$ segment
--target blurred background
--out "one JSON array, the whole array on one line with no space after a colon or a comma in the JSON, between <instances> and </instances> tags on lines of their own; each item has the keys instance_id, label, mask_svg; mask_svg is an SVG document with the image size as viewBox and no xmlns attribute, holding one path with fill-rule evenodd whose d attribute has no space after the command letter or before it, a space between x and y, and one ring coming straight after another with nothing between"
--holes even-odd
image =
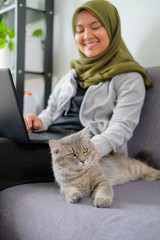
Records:
<instances>
[{"instance_id":1,"label":"blurred background","mask_svg":"<svg viewBox=\"0 0 160 240\"><path fill-rule=\"evenodd\" d=\"M144 67L155 66L160 65L160 49L159 45L160 41L160 0L129 0L123 0L119 1L115 0L110 0L111 3L115 5L119 12L121 20L122 36L133 57ZM43 45L45 41L46 27L44 14L37 11L33 12L29 8L45 10L45 0L27 0L26 5L28 8L26 15L25 36L25 67L28 72L39 72L43 74L25 74L24 85L24 91L31 91L36 101L37 109L38 114L44 106L44 91L45 85L43 73L44 59L44 52ZM72 16L76 8L85 2L87 2L83 0L46 0L54 2L53 13L53 47L49 49L52 55L52 87L70 68L70 61L73 59L78 58L78 54L72 32ZM1 7L0 12L1 22L4 17L6 25L11 29L13 29L15 24L15 5L16 1L5 1ZM9 67L12 71L14 76L15 60L15 55L14 53L18 47L15 43L13 52L6 45L4 48L0 48L0 67ZM10 8L10 11L3 12L5 8ZM35 54L38 58L33 58ZM14 37L12 41L14 42Z\"/></svg>"}]
</instances>

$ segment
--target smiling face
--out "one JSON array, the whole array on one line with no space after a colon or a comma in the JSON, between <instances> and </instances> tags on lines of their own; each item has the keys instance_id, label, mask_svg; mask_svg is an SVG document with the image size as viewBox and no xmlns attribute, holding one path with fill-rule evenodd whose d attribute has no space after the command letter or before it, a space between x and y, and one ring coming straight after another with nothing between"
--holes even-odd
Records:
<instances>
[{"instance_id":1,"label":"smiling face","mask_svg":"<svg viewBox=\"0 0 160 240\"><path fill-rule=\"evenodd\" d=\"M93 14L86 10L84 10L79 13L76 18L75 27L75 40L80 51L86 56L90 58L95 57L99 55L105 51L108 47L110 42L108 34L106 30L103 26L101 22Z\"/></svg>"}]
</instances>

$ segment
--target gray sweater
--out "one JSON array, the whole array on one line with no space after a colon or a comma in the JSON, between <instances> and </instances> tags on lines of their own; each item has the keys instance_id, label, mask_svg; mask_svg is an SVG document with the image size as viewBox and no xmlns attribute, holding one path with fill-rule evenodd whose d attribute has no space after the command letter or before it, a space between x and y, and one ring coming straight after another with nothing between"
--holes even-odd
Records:
<instances>
[{"instance_id":1,"label":"gray sweater","mask_svg":"<svg viewBox=\"0 0 160 240\"><path fill-rule=\"evenodd\" d=\"M131 73L126 73L118 75L112 78L111 81L101 82L96 85L91 85L87 90L82 102L79 115L81 123L85 127L90 125L91 131L94 135L92 139L101 157L113 151L118 151L126 155L127 155L126 146L127 142L132 136L133 132L139 121L141 110L144 102L145 94L145 88L142 76L139 73L133 72ZM76 79L77 75L75 70L71 69L55 86L49 98L47 108L40 113L39 117L43 124L43 128L40 130L47 130L49 125L60 116L65 110L65 114L69 110L71 99L76 94L77 84Z\"/></svg>"}]
</instances>

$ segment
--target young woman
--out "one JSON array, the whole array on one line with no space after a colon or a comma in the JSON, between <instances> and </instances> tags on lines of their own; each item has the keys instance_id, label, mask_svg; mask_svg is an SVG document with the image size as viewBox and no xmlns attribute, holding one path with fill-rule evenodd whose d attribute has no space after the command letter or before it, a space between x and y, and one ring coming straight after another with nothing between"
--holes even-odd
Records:
<instances>
[{"instance_id":1,"label":"young woman","mask_svg":"<svg viewBox=\"0 0 160 240\"><path fill-rule=\"evenodd\" d=\"M38 116L33 114L29 114L24 117L28 131L40 131L50 129L55 131L66 132L78 131L90 124L92 135L92 140L101 158L113 151L118 151L127 155L127 142L131 137L135 128L138 123L145 96L145 87L152 87L152 82L147 76L145 71L133 58L129 52L122 39L119 15L115 7L107 1L92 0L87 2L77 9L73 16L73 30L74 36L80 55L79 59L71 62L71 70L58 82L50 96L47 108ZM52 181L52 175L50 169L50 158L48 145L28 145L13 143L12 141L2 139L0 145L0 155L3 151L3 158L0 176L2 180L0 180L1 189L14 185L31 182ZM11 164L9 153L5 156L3 148L11 147L14 157Z\"/></svg>"}]
</instances>

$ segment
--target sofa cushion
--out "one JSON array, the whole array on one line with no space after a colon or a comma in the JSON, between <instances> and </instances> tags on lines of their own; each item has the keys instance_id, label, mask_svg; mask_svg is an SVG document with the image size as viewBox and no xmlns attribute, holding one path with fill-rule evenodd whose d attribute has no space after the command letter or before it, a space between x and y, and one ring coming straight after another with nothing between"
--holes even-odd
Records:
<instances>
[{"instance_id":1,"label":"sofa cushion","mask_svg":"<svg viewBox=\"0 0 160 240\"><path fill-rule=\"evenodd\" d=\"M156 167L160 169L160 66L158 67L152 67L147 69L148 74L151 79L152 79L154 83L154 87L153 87L148 90L147 90L145 102L142 111L140 121L135 131L133 136L129 142L128 143L128 148L129 156L134 157L136 153L145 148L151 151L153 155L153 158L156 164Z\"/></svg>"},{"instance_id":2,"label":"sofa cushion","mask_svg":"<svg viewBox=\"0 0 160 240\"><path fill-rule=\"evenodd\" d=\"M114 187L115 194L113 203L110 208L95 208L92 204L92 199L88 197L84 198L79 204L70 204L65 201L64 196L59 194L59 189L52 184L54 183L30 184L18 186L2 191L0 200L1 208L2 222L0 235L3 240L64 240L81 240L85 239L90 240L122 240L127 239L132 240L159 240L160 232L160 181L154 182L137 181L128 183Z\"/></svg>"}]
</instances>

